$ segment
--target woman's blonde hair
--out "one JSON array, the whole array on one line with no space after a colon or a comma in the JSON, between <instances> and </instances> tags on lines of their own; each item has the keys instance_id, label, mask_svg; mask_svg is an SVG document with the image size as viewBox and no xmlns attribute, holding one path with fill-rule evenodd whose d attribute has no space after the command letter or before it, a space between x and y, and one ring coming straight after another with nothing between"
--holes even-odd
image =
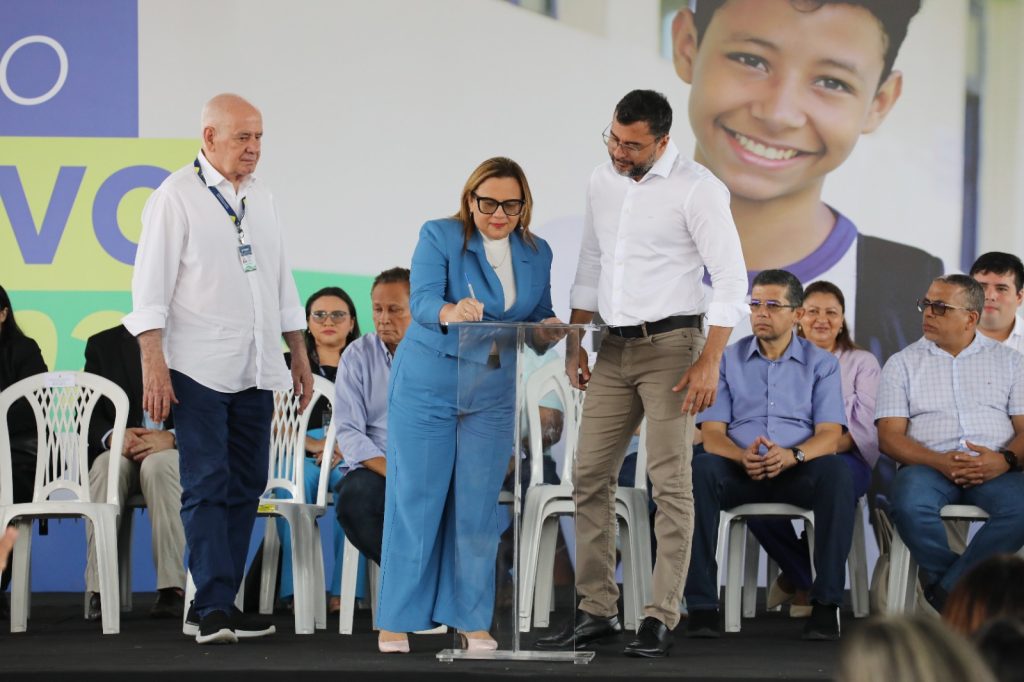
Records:
<instances>
[{"instance_id":1,"label":"woman's blonde hair","mask_svg":"<svg viewBox=\"0 0 1024 682\"><path fill-rule=\"evenodd\" d=\"M968 641L950 630L939 619L923 616L875 618L858 626L843 638L836 678L837 682L876 682L880 680L927 682L995 682L995 678L980 655Z\"/></svg>"},{"instance_id":2,"label":"woman's blonde hair","mask_svg":"<svg viewBox=\"0 0 1024 682\"><path fill-rule=\"evenodd\" d=\"M473 199L473 194L480 185L491 178L513 178L519 183L524 204L518 217L517 227L524 241L536 251L537 246L529 229L533 205L532 195L524 172L518 163L506 157L494 157L482 162L471 174L464 185L458 212L452 217L460 221L463 227L464 239L463 249L468 248L469 241L476 228L469 204Z\"/></svg>"}]
</instances>

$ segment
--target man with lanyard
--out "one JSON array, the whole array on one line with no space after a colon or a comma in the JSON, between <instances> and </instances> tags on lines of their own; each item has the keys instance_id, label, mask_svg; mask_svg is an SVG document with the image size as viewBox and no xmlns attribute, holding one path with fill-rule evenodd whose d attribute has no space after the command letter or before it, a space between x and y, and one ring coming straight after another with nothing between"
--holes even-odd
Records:
<instances>
[{"instance_id":1,"label":"man with lanyard","mask_svg":"<svg viewBox=\"0 0 1024 682\"><path fill-rule=\"evenodd\" d=\"M586 354L581 352L578 367L570 367L570 380L587 390L580 431L576 477L577 529L576 587L581 599L578 610L562 632L537 642L539 648L577 647L622 631L617 615L618 590L615 583L615 483L629 440L646 414L648 471L658 509L654 525L657 544L652 597L635 639L624 648L627 656L665 656L671 644L671 630L678 624L682 588L688 565L693 523L693 501L690 466L694 415L714 403L722 354L732 327L746 315L746 271L726 188L705 168L682 157L669 136L673 113L663 94L637 89L620 100L604 136L610 160L595 169L590 179L579 264L571 296L571 323L589 323L597 310L610 326L591 376ZM706 267L714 285L710 304L706 301L702 280ZM706 343L701 322L706 311L709 328Z\"/></svg>"},{"instance_id":2,"label":"man with lanyard","mask_svg":"<svg viewBox=\"0 0 1024 682\"><path fill-rule=\"evenodd\" d=\"M198 591L187 617L185 634L195 634L197 643L219 643L274 633L274 625L248 618L232 605L242 576L259 497L266 485L274 389L294 388L304 410L312 394L312 378L301 334L306 319L284 254L282 233L272 195L252 176L259 159L263 131L260 111L238 95L221 94L208 101L202 112L202 149L193 163L169 176L148 199L142 215L143 226L132 280L133 312L124 318L124 325L138 339L142 356L144 409L159 422L173 409L180 460L183 521L189 553L189 566ZM281 332L292 352L291 382L279 346Z\"/></svg>"}]
</instances>

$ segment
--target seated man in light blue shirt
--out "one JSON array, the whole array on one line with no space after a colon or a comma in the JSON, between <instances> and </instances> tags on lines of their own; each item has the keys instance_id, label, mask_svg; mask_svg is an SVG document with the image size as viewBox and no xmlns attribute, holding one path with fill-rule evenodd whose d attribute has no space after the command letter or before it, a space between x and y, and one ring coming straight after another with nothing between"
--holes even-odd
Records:
<instances>
[{"instance_id":1,"label":"seated man in light blue shirt","mask_svg":"<svg viewBox=\"0 0 1024 682\"><path fill-rule=\"evenodd\" d=\"M352 342L341 358L335 383L334 417L338 442L348 470L337 486L335 505L338 521L350 542L367 558L380 564L384 515L387 438L387 400L392 358L411 321L409 305L409 269L393 268L380 273L375 279L371 291L375 332L367 334Z\"/></svg>"},{"instance_id":2,"label":"seated man in light blue shirt","mask_svg":"<svg viewBox=\"0 0 1024 682\"><path fill-rule=\"evenodd\" d=\"M748 503L788 503L815 511L815 579L811 588L812 612L802 634L805 639L835 639L839 637L839 609L843 596L846 559L851 545L856 500L849 468L842 457L834 456L846 423L838 359L793 332L795 324L802 314L803 288L795 276L785 270L765 270L754 278L750 301L752 334L727 347L722 359L716 401L698 416L705 452L696 454L692 462L695 516L692 555L684 593L688 609L687 635L691 637L716 637L720 635L718 600L718 567L715 559L720 511Z\"/></svg>"},{"instance_id":3,"label":"seated man in light blue shirt","mask_svg":"<svg viewBox=\"0 0 1024 682\"><path fill-rule=\"evenodd\" d=\"M1024 543L1024 479L1019 462L1024 454L1024 355L976 331L986 301L983 287L965 274L935 278L918 307L922 312L923 337L889 359L882 372L875 413L881 451L901 463L891 488L890 514L898 532L919 566L926 599L940 612L960 576L977 563L996 553L1016 553ZM951 550L939 511L947 504L977 505L989 514L989 519L960 556Z\"/></svg>"}]
</instances>

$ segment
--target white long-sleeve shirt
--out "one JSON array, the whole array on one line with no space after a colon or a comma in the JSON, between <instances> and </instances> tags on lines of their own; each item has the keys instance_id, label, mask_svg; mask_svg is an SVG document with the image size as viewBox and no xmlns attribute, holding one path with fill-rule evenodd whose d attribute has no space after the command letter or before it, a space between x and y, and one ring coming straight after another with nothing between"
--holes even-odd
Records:
<instances>
[{"instance_id":1,"label":"white long-sleeve shirt","mask_svg":"<svg viewBox=\"0 0 1024 682\"><path fill-rule=\"evenodd\" d=\"M609 161L597 167L590 178L581 248L576 277L570 296L571 308L599 312L605 322L616 327L660 320L668 316L707 313L706 324L731 328L750 314L745 299L747 292L747 276L738 235L730 210L728 189L708 170L695 162L682 158L671 140L660 158L639 182L618 174ZM705 266L712 280L712 298L708 303L702 280Z\"/></svg>"},{"instance_id":2,"label":"white long-sleeve shirt","mask_svg":"<svg viewBox=\"0 0 1024 682\"><path fill-rule=\"evenodd\" d=\"M285 255L282 232L272 194L250 175L236 193L231 183L211 166L200 151L198 158L207 183L200 180L191 163L168 177L149 197L142 214L143 226L132 279L133 310L122 322L134 336L152 329L163 329L163 348L168 366L212 390L234 393L248 388L283 389L290 385L290 376L281 351L281 332L305 329L305 317ZM256 262L256 271L243 272L235 224L208 187L215 186L238 214L243 196L246 204L241 226Z\"/></svg>"}]
</instances>

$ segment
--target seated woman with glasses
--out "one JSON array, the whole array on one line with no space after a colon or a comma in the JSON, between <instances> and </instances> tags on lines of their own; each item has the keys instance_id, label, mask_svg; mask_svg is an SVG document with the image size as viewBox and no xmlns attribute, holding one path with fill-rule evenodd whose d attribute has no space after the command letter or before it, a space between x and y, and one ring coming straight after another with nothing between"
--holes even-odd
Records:
<instances>
[{"instance_id":1,"label":"seated woman with glasses","mask_svg":"<svg viewBox=\"0 0 1024 682\"><path fill-rule=\"evenodd\" d=\"M407 632L429 630L442 623L458 630L463 648L490 651L498 646L489 633L495 600L495 563L498 539L498 496L513 447L514 357L510 363L502 339L489 340L473 348L482 353L460 360L460 339L473 329L448 324L476 322L555 322L550 297L551 249L529 231L532 199L526 177L518 163L500 156L481 163L465 182L456 216L425 223L412 259L410 300L413 319L393 362L388 413L387 485L378 614L380 652L409 652ZM460 374L472 373L475 384L467 403L460 405Z\"/></svg>"},{"instance_id":2,"label":"seated woman with glasses","mask_svg":"<svg viewBox=\"0 0 1024 682\"><path fill-rule=\"evenodd\" d=\"M845 320L845 298L838 286L826 281L816 281L806 287L802 315L799 319L797 333L838 358L840 367L843 398L848 429L842 436L837 450L848 466L854 486L854 495L857 500L866 493L871 477L871 471L880 456L877 431L873 419L881 368L875 356L855 344ZM797 539L790 519L761 518L750 519L748 526L761 543L767 553L780 565L780 576L769 588L765 607L772 608L791 601L789 615L794 618L809 617L812 608L808 597L812 582L810 558L805 536Z\"/></svg>"},{"instance_id":3,"label":"seated woman with glasses","mask_svg":"<svg viewBox=\"0 0 1024 682\"><path fill-rule=\"evenodd\" d=\"M305 335L307 353L313 373L334 382L341 356L346 347L360 335L354 303L348 294L340 287L325 287L311 295L306 302L307 328ZM342 454L337 445L325 443L325 433L331 418L329 402L323 398L313 405L305 441L306 458L304 464L306 502L315 501L321 466L326 462L331 469L327 489L332 490L342 477ZM282 564L280 594L282 601L289 602L293 595L291 556L291 538L286 521L279 517L276 521L282 549ZM333 534L336 570L331 585L328 613L337 613L340 609L340 568L344 546L344 533L333 514L334 522ZM286 361L290 368L291 360L290 353L285 353Z\"/></svg>"}]
</instances>

